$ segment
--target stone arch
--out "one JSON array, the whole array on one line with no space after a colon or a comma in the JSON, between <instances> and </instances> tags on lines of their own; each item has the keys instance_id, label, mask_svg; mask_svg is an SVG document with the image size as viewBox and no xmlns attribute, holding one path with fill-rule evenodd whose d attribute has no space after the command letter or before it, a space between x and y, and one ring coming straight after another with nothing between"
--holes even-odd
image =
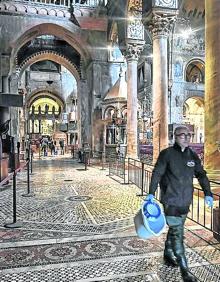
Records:
<instances>
[{"instance_id":1,"label":"stone arch","mask_svg":"<svg viewBox=\"0 0 220 282\"><path fill-rule=\"evenodd\" d=\"M190 82L205 83L205 65L204 61L199 58L193 58L186 64L185 69L184 75L185 77L185 81Z\"/></svg>"},{"instance_id":2,"label":"stone arch","mask_svg":"<svg viewBox=\"0 0 220 282\"><path fill-rule=\"evenodd\" d=\"M104 111L104 115L103 115L105 120L110 120L108 121L112 120L112 117L115 112L115 110L116 110L114 106L110 105L112 106L108 106Z\"/></svg>"},{"instance_id":3,"label":"stone arch","mask_svg":"<svg viewBox=\"0 0 220 282\"><path fill-rule=\"evenodd\" d=\"M62 110L64 107L65 103L63 99L57 91L53 89L54 90L49 90L46 88L39 88L35 90L27 97L26 106L27 108L31 108L30 107L33 103L35 101L41 97L43 96L47 96L47 97L52 99L56 101L59 106L61 106Z\"/></svg>"},{"instance_id":4,"label":"stone arch","mask_svg":"<svg viewBox=\"0 0 220 282\"><path fill-rule=\"evenodd\" d=\"M45 60L49 60L57 62L62 65L71 72L78 82L80 78L80 72L78 69L69 59L62 55L57 52L53 51L42 51L35 53L25 59L16 71L19 72L19 77L20 79L23 73L26 68L34 63Z\"/></svg>"},{"instance_id":5,"label":"stone arch","mask_svg":"<svg viewBox=\"0 0 220 282\"><path fill-rule=\"evenodd\" d=\"M187 124L189 124L193 126L193 132L194 134L192 142L195 143L200 143L204 141L204 99L200 97L194 96L185 100L183 106L183 122Z\"/></svg>"},{"instance_id":6,"label":"stone arch","mask_svg":"<svg viewBox=\"0 0 220 282\"><path fill-rule=\"evenodd\" d=\"M11 68L12 73L16 65L16 56L19 49L29 41L39 36L48 34L56 36L64 40L74 48L80 55L82 59L85 63L91 60L92 56L89 50L93 49L88 47L88 43L83 39L82 32L79 27L75 26L65 27L57 24L51 23L46 22L38 25L33 25L30 29L29 27L30 25L26 26L26 30L21 34L16 37L12 43Z\"/></svg>"}]
</instances>

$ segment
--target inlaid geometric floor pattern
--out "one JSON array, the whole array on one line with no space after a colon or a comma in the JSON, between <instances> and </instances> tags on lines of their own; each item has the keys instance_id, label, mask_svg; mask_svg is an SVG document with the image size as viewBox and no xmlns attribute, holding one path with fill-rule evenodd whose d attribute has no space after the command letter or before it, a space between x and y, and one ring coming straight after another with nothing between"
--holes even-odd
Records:
<instances>
[{"instance_id":1,"label":"inlaid geometric floor pattern","mask_svg":"<svg viewBox=\"0 0 220 282\"><path fill-rule=\"evenodd\" d=\"M0 282L68 282L72 281L81 282L97 281L120 282L145 282L149 281L178 282L182 281L179 270L165 265L162 258L165 238L166 234L147 240L140 239L136 236L133 223L133 218L140 206L142 198L135 195L140 191L133 185L123 185L106 176L109 172L98 167L88 167L87 171L83 170L84 166L71 159L59 158L46 158L34 161L33 167L34 173L31 177L31 192L35 192L33 197L22 197L27 192L26 177L26 170L17 176L17 220L21 223L21 227L16 229L4 229L4 223L12 221L12 189L10 188L0 190ZM186 253L191 272L201 281L209 282L220 281L220 245L212 236L210 232L200 228L196 229L189 226L185 231Z\"/></svg>"}]
</instances>

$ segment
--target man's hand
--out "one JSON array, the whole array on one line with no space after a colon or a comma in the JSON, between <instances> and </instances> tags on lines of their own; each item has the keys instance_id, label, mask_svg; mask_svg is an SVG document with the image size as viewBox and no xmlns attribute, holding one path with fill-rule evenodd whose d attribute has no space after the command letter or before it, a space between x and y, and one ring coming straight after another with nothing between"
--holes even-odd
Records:
<instances>
[{"instance_id":1,"label":"man's hand","mask_svg":"<svg viewBox=\"0 0 220 282\"><path fill-rule=\"evenodd\" d=\"M209 196L205 196L205 201L206 205L208 205L208 207L211 207L209 208L213 207L213 197Z\"/></svg>"},{"instance_id":2,"label":"man's hand","mask_svg":"<svg viewBox=\"0 0 220 282\"><path fill-rule=\"evenodd\" d=\"M148 194L146 198L145 197L145 201L153 201L155 197L154 196L153 194Z\"/></svg>"}]
</instances>

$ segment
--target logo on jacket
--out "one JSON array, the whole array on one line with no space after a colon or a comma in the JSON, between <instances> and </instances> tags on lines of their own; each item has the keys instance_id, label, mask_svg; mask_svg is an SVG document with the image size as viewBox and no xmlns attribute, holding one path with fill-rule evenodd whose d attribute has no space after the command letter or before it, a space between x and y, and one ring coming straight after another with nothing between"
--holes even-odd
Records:
<instances>
[{"instance_id":1,"label":"logo on jacket","mask_svg":"<svg viewBox=\"0 0 220 282\"><path fill-rule=\"evenodd\" d=\"M194 167L195 165L195 164L194 160L191 160L187 162L187 166L190 167Z\"/></svg>"}]
</instances>

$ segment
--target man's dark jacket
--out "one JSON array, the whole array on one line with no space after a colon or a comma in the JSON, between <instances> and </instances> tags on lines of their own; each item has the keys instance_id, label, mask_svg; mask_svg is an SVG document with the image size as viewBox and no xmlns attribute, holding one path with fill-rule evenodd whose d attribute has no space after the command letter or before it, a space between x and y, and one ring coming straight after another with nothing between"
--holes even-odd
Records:
<instances>
[{"instance_id":1,"label":"man's dark jacket","mask_svg":"<svg viewBox=\"0 0 220 282\"><path fill-rule=\"evenodd\" d=\"M170 147L161 151L152 173L152 176L150 186L149 193L154 195L160 182L161 194L161 203L169 205L179 207L189 206L191 204L193 195L193 176L196 176L206 196L212 196L210 188L210 184L205 171L197 154L192 150L188 147L182 152L181 148L176 142L173 147Z\"/></svg>"}]
</instances>

